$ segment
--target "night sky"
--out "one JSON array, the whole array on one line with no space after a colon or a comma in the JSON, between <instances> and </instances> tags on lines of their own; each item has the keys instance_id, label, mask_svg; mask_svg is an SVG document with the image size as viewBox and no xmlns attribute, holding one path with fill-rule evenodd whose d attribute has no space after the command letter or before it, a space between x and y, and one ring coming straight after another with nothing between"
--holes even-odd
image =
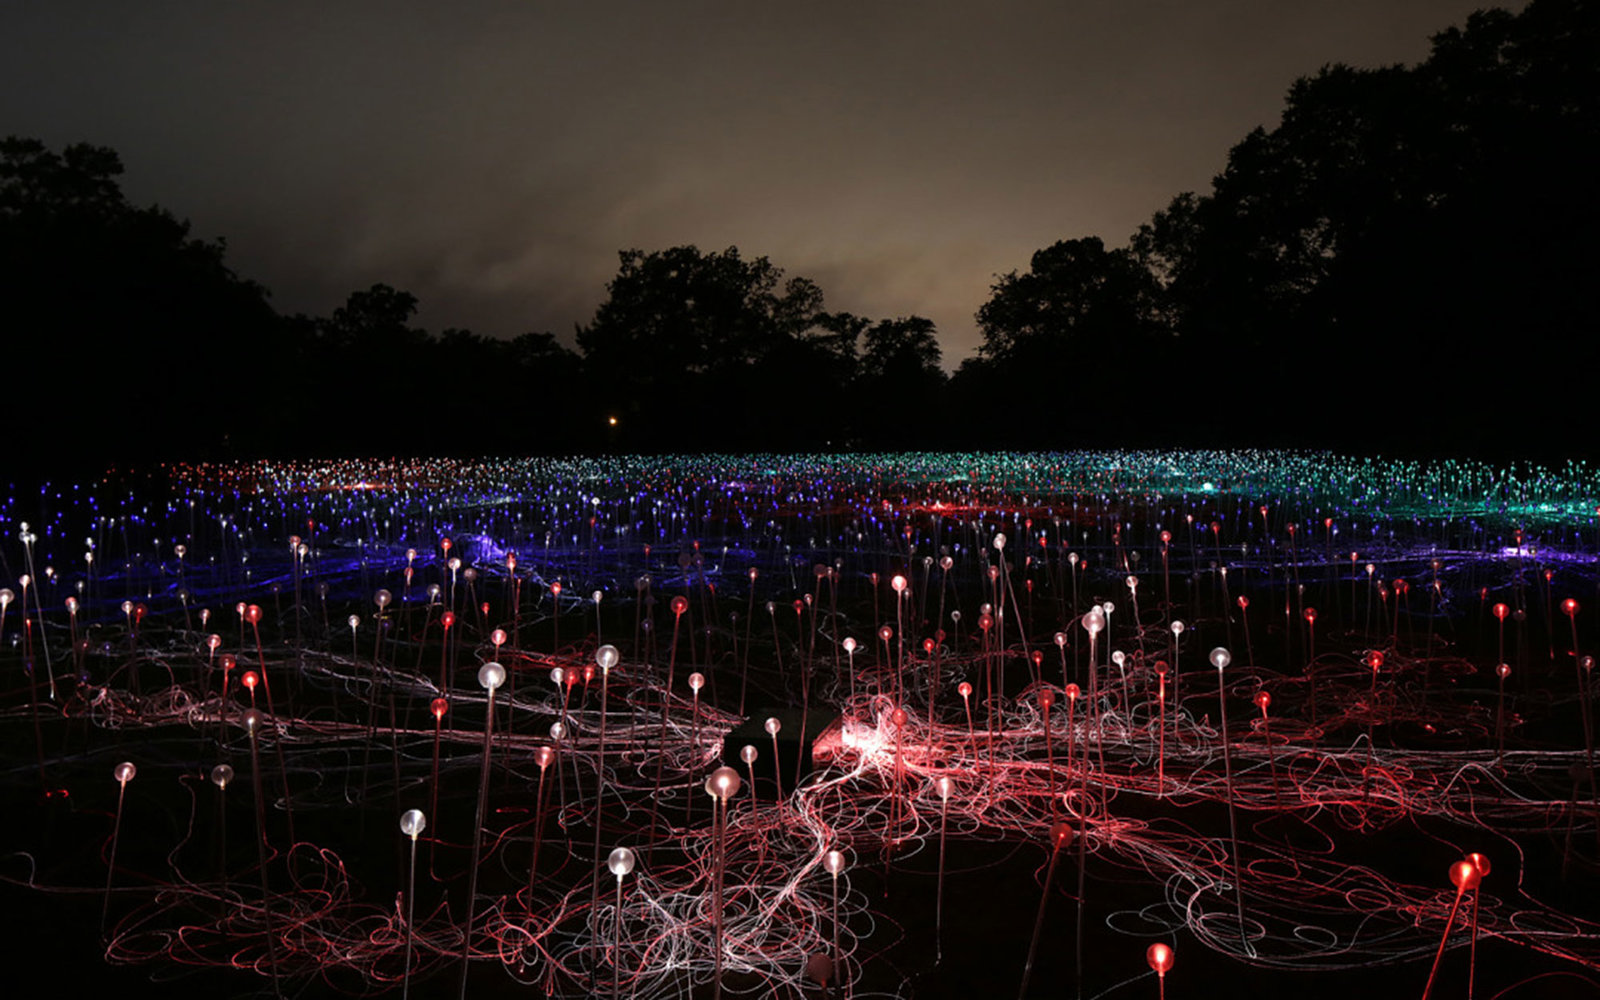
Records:
<instances>
[{"instance_id":1,"label":"night sky","mask_svg":"<svg viewBox=\"0 0 1600 1000\"><path fill-rule=\"evenodd\" d=\"M1331 61L1367 67L1424 59L1429 37L1484 5L1467 0L1271 0L1259 2L798 3L783 5L706 3L132 3L112 1L34 4L0 18L0 133L112 146L124 156L124 188L136 203L159 202L193 221L195 236L228 238L232 267L272 289L279 310L327 314L352 290L383 281L417 294L428 329L462 326L497 337L548 329L570 344L574 325L589 320L624 247L735 246L821 284L830 308L875 317L922 314L938 323L949 368L978 345L973 315L997 274L1027 267L1030 253L1057 240L1097 234L1116 245L1179 191L1205 188L1232 146L1254 126L1275 124L1289 83Z\"/></svg>"}]
</instances>

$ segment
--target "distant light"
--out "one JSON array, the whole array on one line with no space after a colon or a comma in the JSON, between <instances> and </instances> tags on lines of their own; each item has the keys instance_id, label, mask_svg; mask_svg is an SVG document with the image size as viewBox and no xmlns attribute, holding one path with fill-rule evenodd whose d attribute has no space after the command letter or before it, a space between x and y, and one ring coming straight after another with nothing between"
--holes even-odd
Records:
<instances>
[{"instance_id":1,"label":"distant light","mask_svg":"<svg viewBox=\"0 0 1600 1000\"><path fill-rule=\"evenodd\" d=\"M618 423L618 417L614 416L608 416L607 421L609 426L616 426Z\"/></svg>"}]
</instances>

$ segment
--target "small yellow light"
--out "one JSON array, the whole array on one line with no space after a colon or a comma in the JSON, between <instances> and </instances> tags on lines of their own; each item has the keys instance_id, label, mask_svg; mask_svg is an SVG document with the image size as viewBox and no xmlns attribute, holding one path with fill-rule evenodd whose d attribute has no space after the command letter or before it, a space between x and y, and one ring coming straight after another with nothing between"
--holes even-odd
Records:
<instances>
[{"instance_id":1,"label":"small yellow light","mask_svg":"<svg viewBox=\"0 0 1600 1000\"><path fill-rule=\"evenodd\" d=\"M611 426L616 426L618 422L617 416L609 416L607 419L608 424Z\"/></svg>"}]
</instances>

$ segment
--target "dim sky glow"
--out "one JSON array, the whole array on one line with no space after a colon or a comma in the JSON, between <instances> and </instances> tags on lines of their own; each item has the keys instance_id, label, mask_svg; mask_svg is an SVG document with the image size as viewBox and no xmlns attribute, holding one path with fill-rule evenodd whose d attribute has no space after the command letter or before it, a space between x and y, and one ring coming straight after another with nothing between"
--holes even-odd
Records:
<instances>
[{"instance_id":1,"label":"dim sky glow","mask_svg":"<svg viewBox=\"0 0 1600 1000\"><path fill-rule=\"evenodd\" d=\"M353 290L383 281L417 294L428 329L458 326L498 337L548 329L570 345L574 325L589 320L624 247L735 246L821 284L830 308L880 318L918 313L936 321L951 369L979 343L973 317L997 275L1026 268L1030 253L1057 240L1096 234L1115 246L1180 190L1203 189L1251 127L1274 124L1289 83L1331 61L1367 67L1425 58L1429 35L1466 19L1474 0L1257 0L863 4L828 0L788 5L697 3L139 3L83 1L8 11L0 35L0 133L114 146L128 167L123 186L137 203L160 202L193 221L197 237L227 237L233 268L271 288L279 310L327 314Z\"/></svg>"}]
</instances>

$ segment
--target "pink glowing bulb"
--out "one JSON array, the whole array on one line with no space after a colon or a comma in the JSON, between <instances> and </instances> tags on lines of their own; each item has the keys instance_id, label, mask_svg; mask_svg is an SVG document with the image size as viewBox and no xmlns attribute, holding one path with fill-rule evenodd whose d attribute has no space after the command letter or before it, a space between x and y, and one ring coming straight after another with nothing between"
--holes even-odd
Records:
<instances>
[{"instance_id":1,"label":"pink glowing bulb","mask_svg":"<svg viewBox=\"0 0 1600 1000\"><path fill-rule=\"evenodd\" d=\"M824 856L823 863L824 867L832 876L836 877L845 869L846 859L842 852L835 850L829 850Z\"/></svg>"},{"instance_id":2,"label":"pink glowing bulb","mask_svg":"<svg viewBox=\"0 0 1600 1000\"><path fill-rule=\"evenodd\" d=\"M898 729L903 729L908 719L907 714L903 708L895 708L890 715L890 722Z\"/></svg>"},{"instance_id":3,"label":"pink glowing bulb","mask_svg":"<svg viewBox=\"0 0 1600 1000\"><path fill-rule=\"evenodd\" d=\"M887 625L883 625L879 630L878 634L881 641L888 642L893 636L893 628Z\"/></svg>"},{"instance_id":4,"label":"pink glowing bulb","mask_svg":"<svg viewBox=\"0 0 1600 1000\"><path fill-rule=\"evenodd\" d=\"M543 745L536 749L534 756L536 764L543 770L549 766L554 760L557 753L551 746Z\"/></svg>"},{"instance_id":5,"label":"pink glowing bulb","mask_svg":"<svg viewBox=\"0 0 1600 1000\"><path fill-rule=\"evenodd\" d=\"M724 766L716 769L708 777L705 783L705 787L708 793L726 802L730 798L736 795L741 785L741 779L736 770L731 767Z\"/></svg>"},{"instance_id":6,"label":"pink glowing bulb","mask_svg":"<svg viewBox=\"0 0 1600 1000\"><path fill-rule=\"evenodd\" d=\"M1092 636L1096 636L1104 629L1105 623L1103 611L1097 607L1085 614L1081 619L1082 627Z\"/></svg>"},{"instance_id":7,"label":"pink glowing bulb","mask_svg":"<svg viewBox=\"0 0 1600 1000\"><path fill-rule=\"evenodd\" d=\"M775 717L768 717L764 723L764 730L770 735L776 736L777 733L781 731L782 725L780 720Z\"/></svg>"},{"instance_id":8,"label":"pink glowing bulb","mask_svg":"<svg viewBox=\"0 0 1600 1000\"><path fill-rule=\"evenodd\" d=\"M604 673L612 668L616 666L620 659L620 654L615 646L607 644L600 647L596 650L596 661Z\"/></svg>"},{"instance_id":9,"label":"pink glowing bulb","mask_svg":"<svg viewBox=\"0 0 1600 1000\"><path fill-rule=\"evenodd\" d=\"M246 620L252 624L258 623L262 616L262 609L257 605L252 604L247 606L244 616Z\"/></svg>"},{"instance_id":10,"label":"pink glowing bulb","mask_svg":"<svg viewBox=\"0 0 1600 1000\"><path fill-rule=\"evenodd\" d=\"M215 634L208 635L207 644L208 648L213 651L219 648L222 643L221 635Z\"/></svg>"},{"instance_id":11,"label":"pink glowing bulb","mask_svg":"<svg viewBox=\"0 0 1600 1000\"><path fill-rule=\"evenodd\" d=\"M1171 543L1172 536L1170 530L1162 530L1159 537L1163 545L1167 545Z\"/></svg>"},{"instance_id":12,"label":"pink glowing bulb","mask_svg":"<svg viewBox=\"0 0 1600 1000\"><path fill-rule=\"evenodd\" d=\"M1053 706L1055 702L1055 694L1053 690L1049 688L1043 688L1038 695L1038 701L1041 708L1044 712L1048 712Z\"/></svg>"},{"instance_id":13,"label":"pink glowing bulb","mask_svg":"<svg viewBox=\"0 0 1600 1000\"><path fill-rule=\"evenodd\" d=\"M846 637L841 644L847 654L853 654L857 646L856 640L852 637Z\"/></svg>"},{"instance_id":14,"label":"pink glowing bulb","mask_svg":"<svg viewBox=\"0 0 1600 1000\"><path fill-rule=\"evenodd\" d=\"M687 599L680 595L673 598L671 602L671 609L676 616L680 616L686 612L688 605Z\"/></svg>"},{"instance_id":15,"label":"pink glowing bulb","mask_svg":"<svg viewBox=\"0 0 1600 1000\"><path fill-rule=\"evenodd\" d=\"M430 703L430 710L436 720L442 720L448 709L448 700L443 697L435 697Z\"/></svg>"},{"instance_id":16,"label":"pink glowing bulb","mask_svg":"<svg viewBox=\"0 0 1600 1000\"><path fill-rule=\"evenodd\" d=\"M1068 683L1064 689L1064 694L1071 702L1075 702L1081 695L1081 688L1075 683Z\"/></svg>"},{"instance_id":17,"label":"pink glowing bulb","mask_svg":"<svg viewBox=\"0 0 1600 1000\"><path fill-rule=\"evenodd\" d=\"M740 759L748 765L752 765L758 757L757 747L747 744L740 749Z\"/></svg>"},{"instance_id":18,"label":"pink glowing bulb","mask_svg":"<svg viewBox=\"0 0 1600 1000\"><path fill-rule=\"evenodd\" d=\"M385 608L392 602L392 594L386 589L379 589L374 596L374 601L381 610Z\"/></svg>"},{"instance_id":19,"label":"pink glowing bulb","mask_svg":"<svg viewBox=\"0 0 1600 1000\"><path fill-rule=\"evenodd\" d=\"M941 776L935 780L935 788L942 801L948 801L953 791L953 781L947 776Z\"/></svg>"},{"instance_id":20,"label":"pink glowing bulb","mask_svg":"<svg viewBox=\"0 0 1600 1000\"><path fill-rule=\"evenodd\" d=\"M696 694L705 686L705 676L697 671L689 675L688 684L692 691Z\"/></svg>"},{"instance_id":21,"label":"pink glowing bulb","mask_svg":"<svg viewBox=\"0 0 1600 1000\"><path fill-rule=\"evenodd\" d=\"M968 682L962 681L957 688L958 694L964 699L969 699L973 691L972 685Z\"/></svg>"},{"instance_id":22,"label":"pink glowing bulb","mask_svg":"<svg viewBox=\"0 0 1600 1000\"><path fill-rule=\"evenodd\" d=\"M1063 649L1068 640L1067 633L1058 631L1053 637L1054 644Z\"/></svg>"},{"instance_id":23,"label":"pink glowing bulb","mask_svg":"<svg viewBox=\"0 0 1600 1000\"><path fill-rule=\"evenodd\" d=\"M1500 663L1496 668L1497 677L1502 680L1506 679L1512 671L1508 663Z\"/></svg>"},{"instance_id":24,"label":"pink glowing bulb","mask_svg":"<svg viewBox=\"0 0 1600 1000\"><path fill-rule=\"evenodd\" d=\"M907 582L905 577L897 574L891 580L891 588L897 593L901 593L906 590Z\"/></svg>"},{"instance_id":25,"label":"pink glowing bulb","mask_svg":"<svg viewBox=\"0 0 1600 1000\"><path fill-rule=\"evenodd\" d=\"M1157 942L1149 946L1146 953L1147 962L1150 968L1162 977L1173 968L1174 960L1174 953L1172 948L1164 943Z\"/></svg>"},{"instance_id":26,"label":"pink glowing bulb","mask_svg":"<svg viewBox=\"0 0 1600 1000\"><path fill-rule=\"evenodd\" d=\"M506 642L507 636L505 632L501 629L495 629L490 636L491 642L498 648Z\"/></svg>"}]
</instances>

